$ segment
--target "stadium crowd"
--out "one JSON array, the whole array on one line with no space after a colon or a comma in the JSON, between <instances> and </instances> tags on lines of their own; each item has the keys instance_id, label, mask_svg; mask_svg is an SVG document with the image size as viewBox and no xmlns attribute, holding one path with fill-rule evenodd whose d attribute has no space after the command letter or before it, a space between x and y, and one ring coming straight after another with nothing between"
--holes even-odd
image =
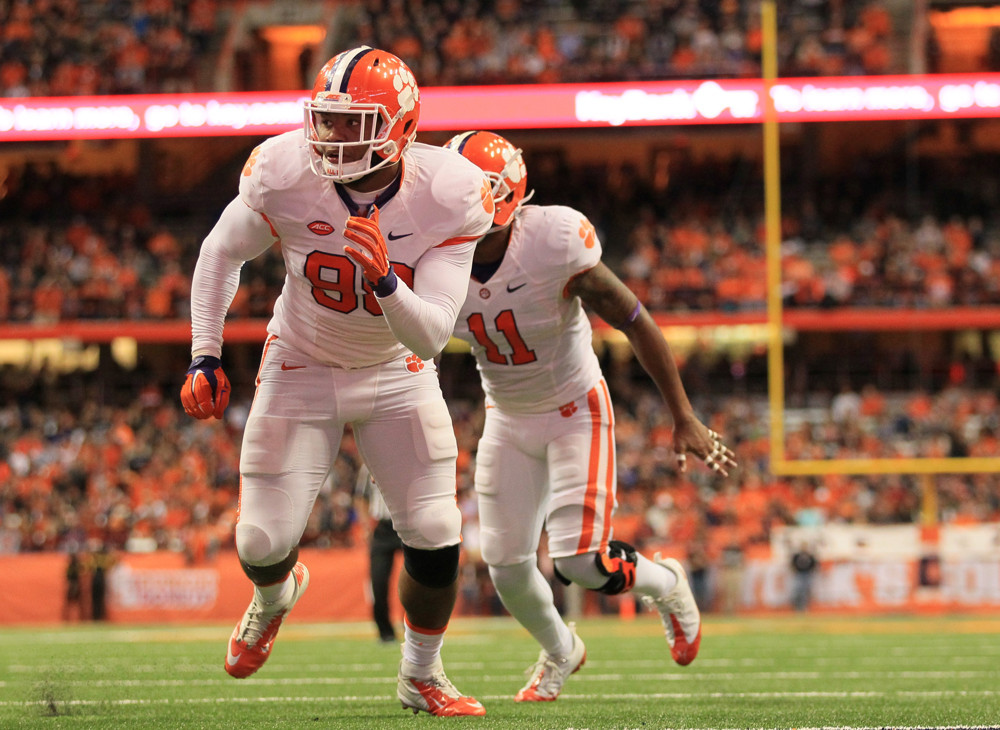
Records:
<instances>
[{"instance_id":1,"label":"stadium crowd","mask_svg":"<svg viewBox=\"0 0 1000 730\"><path fill-rule=\"evenodd\" d=\"M193 564L208 560L220 549L231 548L237 504L239 447L251 393L233 401L223 422L184 419L171 383L138 387L142 373L107 372L60 374L5 365L0 376L0 543L7 552L50 550L75 551L105 547L113 551L164 549L185 553ZM920 519L920 481L906 476L777 477L769 471L768 410L765 396L693 390L694 404L734 447L740 466L728 480L714 480L705 469L695 468L685 477L674 470L669 419L652 387L632 381L627 368L612 369L609 381L615 394L620 504L615 535L638 545L680 544L692 555L703 553L710 566L720 566L726 550L768 545L773 528L783 525L914 523ZM788 459L918 456L996 456L1000 451L1000 415L996 388L972 388L959 384L935 393L883 392L871 386L825 399L826 406L790 410L786 417ZM315 507L302 544L329 547L358 545L359 532L352 506L352 492L359 463L351 434ZM1000 474L936 477L940 520L946 523L1000 520ZM455 396L450 398L459 444L459 498L466 521L465 546L472 574L476 574L477 522L472 473L482 412L478 402Z\"/></svg>"},{"instance_id":2,"label":"stadium crowd","mask_svg":"<svg viewBox=\"0 0 1000 730\"><path fill-rule=\"evenodd\" d=\"M700 2L693 0L636 1L560 0L537 3L508 0L473 3L401 3L390 0L367 0L349 17L355 26L354 34L368 44L391 50L409 63L417 75L429 85L582 82L726 76L759 77L762 35L759 4L732 1ZM886 73L893 66L888 44L893 31L891 17L879 0L844 0L828 3L804 0L785 3L779 18L780 34L785 40L779 50L781 73L787 76L873 74Z\"/></svg>"},{"instance_id":3,"label":"stadium crowd","mask_svg":"<svg viewBox=\"0 0 1000 730\"><path fill-rule=\"evenodd\" d=\"M186 0L180 3L167 0L10 0L0 3L0 97L97 95L207 91L199 81L199 70L217 46L222 27L219 22L220 3L216 0Z\"/></svg>"},{"instance_id":4,"label":"stadium crowd","mask_svg":"<svg viewBox=\"0 0 1000 730\"><path fill-rule=\"evenodd\" d=\"M238 455L250 394L235 399L221 423L186 420L176 400L176 384L125 372L67 373L0 366L0 550L11 551L175 550L198 563L231 546L238 494ZM364 1L340 4L346 33L401 55L426 85L578 81L759 75L761 37L756 3L674 0L435 2ZM619 365L607 368L615 395L620 489L616 536L641 546L668 542L685 546L689 563L725 568L733 554L767 543L775 526L833 523L914 523L921 510L919 482L905 475L778 478L768 470L768 404L760 391L732 386L752 363L722 357L709 369L695 351L684 362L684 379L705 421L732 441L741 468L720 484L701 468L680 476L670 457L670 429L658 397ZM934 199L893 199L902 171L885 159L793 191L783 224L782 294L788 307L881 306L924 308L1000 303L1000 239L994 218L989 161L946 159L919 171L934 182ZM188 318L190 275L207 220L170 221L132 196L137 181L124 176L74 178L47 162L9 163L0 187L0 321L46 323L80 320L159 320ZM765 303L762 213L753 162L691 162L680 152L654 161L648 173L626 163L571 169L562 161L528 160L540 201L570 204L590 214L606 249L606 259L653 312L763 310ZM231 3L224 0L115 0L0 0L0 97L205 91ZM840 393L796 391L786 421L788 458L995 456L1000 452L996 362L941 364L947 375L933 392L857 383ZM781 74L788 76L894 72L891 18L879 0L793 0L782 14ZM351 494L359 462L349 434L301 544L327 548L359 542ZM471 485L481 407L463 393L450 397L460 449L459 485L471 595L489 592L476 565L476 499ZM937 476L939 518L946 523L1000 519L1000 475ZM267 318L284 276L279 255L248 263L231 316Z\"/></svg>"},{"instance_id":5,"label":"stadium crowd","mask_svg":"<svg viewBox=\"0 0 1000 730\"><path fill-rule=\"evenodd\" d=\"M758 3L684 0L548 0L544 2L501 0L478 2L361 0L329 4L328 22L335 35L389 50L405 60L425 85L603 81L730 76L760 76L761 16ZM213 70L229 47L222 39L246 4L225 0L114 0L4 0L0 5L0 96L9 97L213 91ZM779 13L781 74L787 76L874 74L906 71L892 53L893 20L881 0L791 0Z\"/></svg>"},{"instance_id":6,"label":"stadium crowd","mask_svg":"<svg viewBox=\"0 0 1000 730\"><path fill-rule=\"evenodd\" d=\"M190 279L199 245L210 224L195 217L169 222L129 195L136 181L126 176L74 177L58 171L49 163L31 163L10 169L0 211L6 222L0 233L0 317L9 322L51 323L81 319L171 319L187 317ZM631 165L575 168L538 164L532 182L541 200L565 203L588 212L606 249L605 258L651 311L761 311L766 303L763 219L759 191L734 190L734 182L748 173L721 169L717 163L688 164L680 160L670 175L683 182L664 188L655 172L643 176ZM1000 303L1000 233L987 196L961 204L921 200L921 215L907 215L904 203L877 193L885 172L873 170L836 195L837 204L853 213L815 209L807 202L789 201L783 223L782 267L783 297L787 307L874 306L908 308L936 308ZM267 317L285 274L277 251L248 263L231 317ZM952 176L930 169L938 194L962 174L988 188L983 173L951 159ZM735 193L745 201L740 207L730 201Z\"/></svg>"},{"instance_id":7,"label":"stadium crowd","mask_svg":"<svg viewBox=\"0 0 1000 730\"><path fill-rule=\"evenodd\" d=\"M184 419L175 400L176 384L138 371L63 374L5 366L0 372L0 544L7 550L166 549L184 552L196 563L231 545L237 497L239 443L250 394L234 401L223 424ZM767 543L775 525L825 522L912 523L920 511L920 484L912 476L777 478L768 470L768 420L762 352L740 359L696 350L684 354L683 374L689 390L714 429L731 436L741 468L720 486L697 469L686 479L673 472L669 455L670 431L656 397L617 362L605 363L617 402L620 485L619 537L641 545L669 541L685 546L690 556L719 571L740 552ZM126 176L74 178L47 162L11 169L0 205L0 315L8 322L54 323L81 319L138 320L186 319L192 263L208 222L165 217L130 194L137 182ZM783 225L783 277L787 306L875 305L925 308L999 302L1000 260L996 222L990 218L983 164L949 160L946 168L927 167L935 198L920 199L918 216L907 216L905 202L888 195L891 167L872 164L865 174L817 183L816 207L802 201L794 185ZM759 191L740 187L740 162L695 164L680 154L672 158L666 180L624 164L574 169L561 160L531 160L539 200L565 202L590 214L606 247L606 259L655 312L762 310L765 280ZM906 364L892 364L895 379L883 380L877 372L890 358L823 373L825 355L804 349L792 357L809 375L790 379L786 448L790 459L1000 454L995 354L984 341L979 362L946 354L931 366L935 378L905 377ZM451 399L461 446L459 496L466 519L467 602L491 610L489 586L476 556L476 506L471 477L481 413L468 393L456 388ZM352 545L359 540L350 500L358 457L349 440L309 523L304 544L322 546ZM937 477L942 521L1000 520L1000 479L995 475ZM283 276L280 255L263 256L245 267L233 312L238 317L267 317ZM450 376L445 362L444 383L475 380L474 372ZM835 385L847 371L856 386L838 394ZM870 366L873 384L856 376Z\"/></svg>"}]
</instances>

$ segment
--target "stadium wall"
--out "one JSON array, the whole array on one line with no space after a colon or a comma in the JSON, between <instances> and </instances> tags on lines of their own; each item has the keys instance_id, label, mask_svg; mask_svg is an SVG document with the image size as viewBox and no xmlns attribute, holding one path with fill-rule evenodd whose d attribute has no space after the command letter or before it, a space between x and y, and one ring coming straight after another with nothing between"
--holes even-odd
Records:
<instances>
[{"instance_id":1,"label":"stadium wall","mask_svg":"<svg viewBox=\"0 0 1000 730\"><path fill-rule=\"evenodd\" d=\"M862 529L853 532L862 553L848 555L827 543L829 557L823 557L816 576L811 611L844 613L947 612L996 611L1000 604L1000 559L968 547L998 538L997 525L947 529L930 541L927 534L904 536L907 526ZM108 576L108 621L118 624L216 622L229 622L244 612L250 591L234 553L222 553L203 565L188 565L180 553L159 552L144 554L122 554ZM362 547L346 549L302 549L301 556L311 572L311 589L296 606L296 619L304 621L370 621L370 600L367 594L368 552ZM0 625L45 625L63 621L67 555L58 553L0 554L0 582L19 587L0 602ZM788 611L793 582L785 546L805 537L817 538L814 531L786 535L769 551L749 554L740 572L737 610L744 612ZM922 546L913 552L877 548L885 540ZM710 576L716 606L721 602L722 576L715 570ZM646 547L683 555L681 546L659 545ZM602 611L598 601L584 601L584 614ZM458 615L472 613L459 596ZM393 617L403 614L393 591Z\"/></svg>"},{"instance_id":2,"label":"stadium wall","mask_svg":"<svg viewBox=\"0 0 1000 730\"><path fill-rule=\"evenodd\" d=\"M143 554L122 553L108 575L108 620L114 623L176 622L228 622L243 614L250 597L249 585L234 552L219 553L210 563L189 566L181 553L155 552ZM295 608L296 618L306 621L359 620L370 618L370 602L365 593L368 574L367 548L349 549L302 549L299 558L309 566L312 586ZM23 553L0 556L0 579L20 587L0 603L0 625L54 623L62 620L66 582L67 555L59 553ZM393 610L395 616L403 615L397 604ZM90 590L85 586L85 599ZM22 578L31 575L30 582Z\"/></svg>"}]
</instances>

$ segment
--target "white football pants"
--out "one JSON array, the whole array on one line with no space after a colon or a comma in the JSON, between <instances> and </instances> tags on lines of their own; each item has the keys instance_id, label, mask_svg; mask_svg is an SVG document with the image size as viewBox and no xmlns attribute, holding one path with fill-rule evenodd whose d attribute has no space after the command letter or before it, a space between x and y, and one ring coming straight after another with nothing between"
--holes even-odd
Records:
<instances>
[{"instance_id":1,"label":"white football pants","mask_svg":"<svg viewBox=\"0 0 1000 730\"><path fill-rule=\"evenodd\" d=\"M349 370L321 364L288 347L272 335L266 343L257 380L257 390L245 430L240 463L241 483L236 542L240 558L252 565L269 565L282 561L299 542L320 489L333 466L346 425L351 423L360 454L379 486L403 543L418 549L438 549L459 543L462 518L456 503L456 468L457 446L450 415L442 395L433 362L422 362L411 355L370 367Z\"/></svg>"},{"instance_id":2,"label":"white football pants","mask_svg":"<svg viewBox=\"0 0 1000 730\"><path fill-rule=\"evenodd\" d=\"M548 533L549 554L554 558L605 550L612 535L612 517L615 507L616 473L613 411L606 383L603 379L579 400L546 414L508 414L493 406L486 409L484 432L478 447L475 483L479 504L482 555L489 566L510 565L530 560L534 562L543 525Z\"/></svg>"}]
</instances>

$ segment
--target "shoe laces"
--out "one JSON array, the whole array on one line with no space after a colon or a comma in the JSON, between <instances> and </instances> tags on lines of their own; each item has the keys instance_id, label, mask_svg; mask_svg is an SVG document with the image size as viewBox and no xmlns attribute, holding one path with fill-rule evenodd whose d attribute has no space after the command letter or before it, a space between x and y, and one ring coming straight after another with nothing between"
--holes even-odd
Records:
<instances>
[{"instance_id":1,"label":"shoe laces","mask_svg":"<svg viewBox=\"0 0 1000 730\"><path fill-rule=\"evenodd\" d=\"M438 669L429 678L411 678L411 680L426 685L431 686L450 698L455 699L460 698L462 695L447 677L443 669Z\"/></svg>"},{"instance_id":2,"label":"shoe laces","mask_svg":"<svg viewBox=\"0 0 1000 730\"><path fill-rule=\"evenodd\" d=\"M674 589L668 595L655 598L648 596L642 597L643 603L650 608L658 611L664 620L665 624L669 624L669 616L683 614L684 608L684 602L679 590Z\"/></svg>"},{"instance_id":3,"label":"shoe laces","mask_svg":"<svg viewBox=\"0 0 1000 730\"><path fill-rule=\"evenodd\" d=\"M560 661L543 650L535 664L528 668L526 672L531 678L530 685L548 693L560 689L551 685L557 684L562 676ZM563 659L561 664L566 664L567 659Z\"/></svg>"},{"instance_id":4,"label":"shoe laces","mask_svg":"<svg viewBox=\"0 0 1000 730\"><path fill-rule=\"evenodd\" d=\"M249 646L253 646L258 643L270 624L276 616L282 613L283 609L268 611L255 595L245 617L245 624L240 634L240 640Z\"/></svg>"}]
</instances>

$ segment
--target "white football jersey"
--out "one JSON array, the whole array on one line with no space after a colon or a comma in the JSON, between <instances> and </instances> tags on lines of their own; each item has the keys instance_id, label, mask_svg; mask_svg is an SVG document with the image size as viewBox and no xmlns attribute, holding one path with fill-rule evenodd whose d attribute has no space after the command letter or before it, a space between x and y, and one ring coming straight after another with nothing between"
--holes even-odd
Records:
<instances>
[{"instance_id":1,"label":"white football jersey","mask_svg":"<svg viewBox=\"0 0 1000 730\"><path fill-rule=\"evenodd\" d=\"M318 361L347 368L364 367L396 358L405 348L391 332L376 298L363 277L361 269L344 252L346 219L353 214L343 196L347 191L310 170L308 145L300 129L270 138L254 150L244 168L239 187L241 201L264 217L281 247L287 271L267 332ZM420 278L418 263L432 249L448 247L449 256L462 251L461 261L470 265L476 239L490 228L493 212L484 176L476 166L452 151L417 143L404 152L402 178L379 197L379 225L397 276L419 296L435 296L444 282ZM453 267L455 276L468 276L460 267Z\"/></svg>"},{"instance_id":2,"label":"white football jersey","mask_svg":"<svg viewBox=\"0 0 1000 730\"><path fill-rule=\"evenodd\" d=\"M513 222L509 245L499 269L484 283L470 278L468 293L456 324L455 336L469 343L477 363L487 401L510 413L541 413L554 410L586 394L603 377L593 348L591 324L578 297L566 295L568 280L600 263L601 248L593 226L583 214L566 206L525 206L521 209Z\"/></svg>"}]
</instances>

